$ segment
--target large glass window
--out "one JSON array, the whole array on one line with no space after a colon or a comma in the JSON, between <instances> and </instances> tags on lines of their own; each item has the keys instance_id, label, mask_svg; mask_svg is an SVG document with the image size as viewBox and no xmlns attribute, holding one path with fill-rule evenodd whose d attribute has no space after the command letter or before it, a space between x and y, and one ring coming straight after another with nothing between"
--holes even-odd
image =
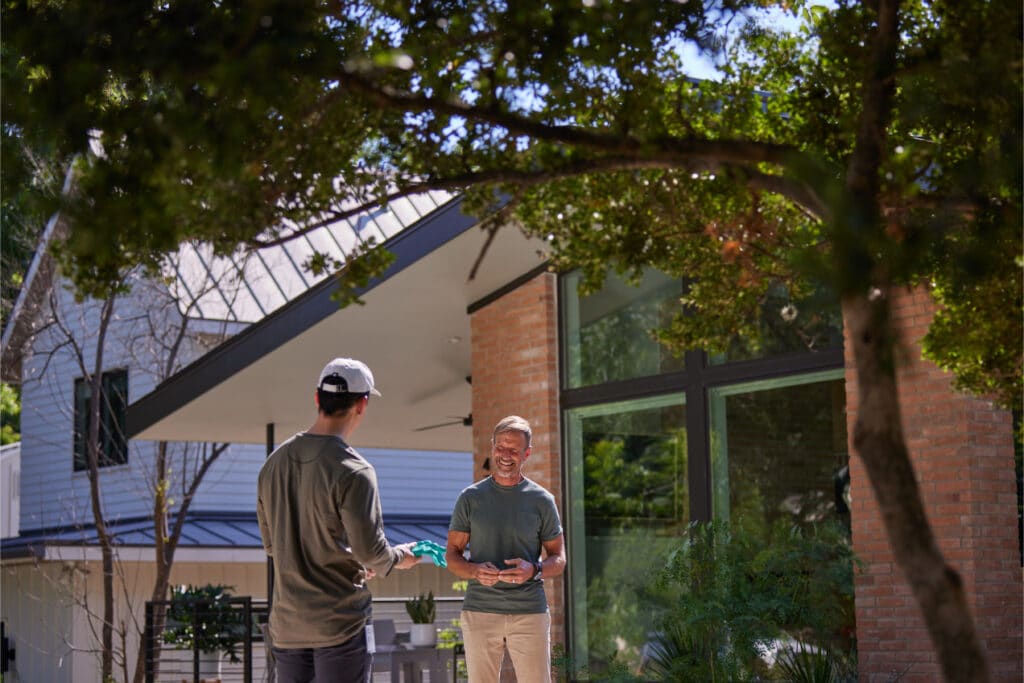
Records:
<instances>
[{"instance_id":1,"label":"large glass window","mask_svg":"<svg viewBox=\"0 0 1024 683\"><path fill-rule=\"evenodd\" d=\"M567 411L568 452L577 454L568 473L571 505L569 513L570 581L572 596L574 652L589 659L596 670L613 659L636 664L657 618L660 601L653 598L654 581L672 543L688 522L686 407L681 393L654 398L608 404Z\"/></svg>"},{"instance_id":2,"label":"large glass window","mask_svg":"<svg viewBox=\"0 0 1024 683\"><path fill-rule=\"evenodd\" d=\"M848 522L848 458L843 371L838 370L710 389L709 395L714 516L720 520L740 516L766 529L780 517L807 524L837 517Z\"/></svg>"},{"instance_id":3,"label":"large glass window","mask_svg":"<svg viewBox=\"0 0 1024 683\"><path fill-rule=\"evenodd\" d=\"M579 273L570 274L563 278L563 322L567 389L654 375L683 368L683 360L669 352L652 337L651 331L667 323L679 312L682 282L650 269L645 274L638 285L632 286L613 273L608 274L603 289L587 297L578 297Z\"/></svg>"},{"instance_id":4,"label":"large glass window","mask_svg":"<svg viewBox=\"0 0 1024 683\"><path fill-rule=\"evenodd\" d=\"M792 536L792 523L802 526L839 519L847 529L804 528L809 539L820 531L838 539L837 554L845 548L849 518L845 397L839 309L823 300L803 302L788 309L786 292L778 289L766 303L763 342L757 345L737 339L727 354L712 359L702 348L688 351L685 364L657 343L650 331L668 324L679 311L682 283L651 270L636 287L610 275L602 291L580 297L578 273L562 277L562 395L567 510L569 643L573 669L597 675L615 662L636 672L665 632L669 610L676 616L688 583L659 581L670 553L683 549L691 520L744 522L736 531L754 533L752 544L760 548L771 539ZM848 583L816 585L845 609ZM720 573L746 570L723 566Z\"/></svg>"},{"instance_id":5,"label":"large glass window","mask_svg":"<svg viewBox=\"0 0 1024 683\"><path fill-rule=\"evenodd\" d=\"M98 466L103 467L127 463L126 415L128 380L127 371L122 369L103 373L101 380L100 413ZM73 467L75 471L82 471L88 468L87 451L87 442L92 412L91 383L82 377L75 380L74 449Z\"/></svg>"}]
</instances>

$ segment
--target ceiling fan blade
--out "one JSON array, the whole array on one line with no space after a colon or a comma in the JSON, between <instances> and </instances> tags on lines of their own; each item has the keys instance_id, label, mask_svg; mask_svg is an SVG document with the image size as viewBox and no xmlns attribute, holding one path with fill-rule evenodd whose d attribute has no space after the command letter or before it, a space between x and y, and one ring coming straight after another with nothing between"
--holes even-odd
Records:
<instances>
[{"instance_id":1,"label":"ceiling fan blade","mask_svg":"<svg viewBox=\"0 0 1024 683\"><path fill-rule=\"evenodd\" d=\"M473 422L472 417L472 413L464 417L449 416L455 418L453 421L426 426L414 429L413 431L422 431L454 425L472 426Z\"/></svg>"},{"instance_id":2,"label":"ceiling fan blade","mask_svg":"<svg viewBox=\"0 0 1024 683\"><path fill-rule=\"evenodd\" d=\"M459 419L459 420L442 423L416 428L412 431L423 431L454 425L459 425L463 423L463 419Z\"/></svg>"}]
</instances>

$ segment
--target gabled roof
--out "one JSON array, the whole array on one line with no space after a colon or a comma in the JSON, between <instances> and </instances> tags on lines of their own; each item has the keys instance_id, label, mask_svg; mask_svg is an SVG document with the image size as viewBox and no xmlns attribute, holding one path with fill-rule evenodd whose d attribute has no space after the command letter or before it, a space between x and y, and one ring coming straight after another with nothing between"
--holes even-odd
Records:
<instances>
[{"instance_id":1,"label":"gabled roof","mask_svg":"<svg viewBox=\"0 0 1024 683\"><path fill-rule=\"evenodd\" d=\"M182 302L195 300L195 307L181 312L193 317L251 323L258 321L327 278L327 274L313 275L304 265L315 251L341 261L361 243L372 241L378 245L393 237L454 198L450 193L436 191L394 199L385 207L372 208L347 219L332 222L278 246L251 251L241 249L231 256L215 256L210 244L184 244L168 267L172 292Z\"/></svg>"},{"instance_id":2,"label":"gabled roof","mask_svg":"<svg viewBox=\"0 0 1024 683\"><path fill-rule=\"evenodd\" d=\"M472 451L471 431L460 424L421 432L417 428L460 418L470 413L470 306L546 265L545 242L527 239L513 226L498 231L474 280L467 277L488 240L485 231L473 229L478 221L462 212L460 199L451 200L389 239L385 245L397 258L388 270L359 292L366 305L341 308L331 298L337 287L335 280L323 280L193 363L129 406L127 430L132 439L266 443L268 426L272 424L276 443L308 427L316 413L313 400L316 379L323 365L334 356L351 356L366 361L374 373L382 397L376 399L354 438L355 447L456 451Z\"/></svg>"},{"instance_id":3,"label":"gabled roof","mask_svg":"<svg viewBox=\"0 0 1024 683\"><path fill-rule=\"evenodd\" d=\"M22 384L22 361L25 351L35 334L40 309L49 293L56 275L56 264L49 252L49 245L68 229L62 215L58 212L51 217L41 236L12 310L5 323L0 341L0 380L14 384ZM73 180L73 163L65 177L63 193L69 193Z\"/></svg>"},{"instance_id":4,"label":"gabled roof","mask_svg":"<svg viewBox=\"0 0 1024 683\"><path fill-rule=\"evenodd\" d=\"M357 245L373 240L377 245L385 242L454 198L449 192L433 191L392 200L387 206L369 209L352 217L327 224L280 246L250 252L241 249L231 256L216 256L210 244L185 243L165 266L169 288L182 306L182 314L201 319L249 323L258 321L327 278L327 274L314 275L304 266L315 250L341 262ZM62 214L58 212L51 217L42 235L15 304L3 330L1 371L3 381L20 384L22 357L36 330L40 308L52 287L58 270L49 252L49 245L69 229ZM63 193L70 192L73 180L73 170L68 170ZM194 302L186 310L184 302Z\"/></svg>"}]
</instances>

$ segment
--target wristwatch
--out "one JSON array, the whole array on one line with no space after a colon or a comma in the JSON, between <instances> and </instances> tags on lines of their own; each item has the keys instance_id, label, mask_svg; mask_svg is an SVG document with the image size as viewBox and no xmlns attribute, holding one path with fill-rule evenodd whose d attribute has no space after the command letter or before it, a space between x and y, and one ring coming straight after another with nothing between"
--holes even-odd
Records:
<instances>
[{"instance_id":1,"label":"wristwatch","mask_svg":"<svg viewBox=\"0 0 1024 683\"><path fill-rule=\"evenodd\" d=\"M535 562L534 565L535 569L535 573L533 579L539 581L543 580L543 566L542 562Z\"/></svg>"}]
</instances>

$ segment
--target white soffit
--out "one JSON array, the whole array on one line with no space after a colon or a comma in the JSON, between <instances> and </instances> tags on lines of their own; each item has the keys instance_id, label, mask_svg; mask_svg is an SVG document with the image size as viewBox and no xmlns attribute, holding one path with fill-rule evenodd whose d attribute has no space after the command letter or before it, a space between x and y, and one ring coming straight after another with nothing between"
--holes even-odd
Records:
<instances>
[{"instance_id":1,"label":"white soffit","mask_svg":"<svg viewBox=\"0 0 1024 683\"><path fill-rule=\"evenodd\" d=\"M325 362L336 356L351 356L365 361L373 372L382 397L372 397L369 412L351 441L357 447L455 451L472 451L471 429L459 424L423 431L416 428L460 419L471 411L471 388L464 378L470 375L470 323L467 307L543 264L543 241L526 239L514 226L500 229L473 281L467 277L487 238L478 227L472 227L363 294L364 306L353 305L332 314L260 356L255 361L132 436L141 440L199 441L243 443L266 443L268 425L273 425L275 444L310 426L315 415L314 393L316 380Z\"/></svg>"}]
</instances>

